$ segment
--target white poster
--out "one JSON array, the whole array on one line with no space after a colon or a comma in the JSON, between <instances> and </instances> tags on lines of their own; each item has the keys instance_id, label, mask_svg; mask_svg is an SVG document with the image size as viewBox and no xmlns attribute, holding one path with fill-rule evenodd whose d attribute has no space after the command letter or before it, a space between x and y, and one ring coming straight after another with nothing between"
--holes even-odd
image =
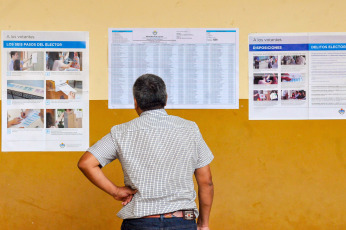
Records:
<instances>
[{"instance_id":1,"label":"white poster","mask_svg":"<svg viewBox=\"0 0 346 230\"><path fill-rule=\"evenodd\" d=\"M173 109L237 109L239 105L239 36L238 29L216 29L194 28L132 28L128 29L110 28L109 33L109 108L134 108L132 89L134 81L143 74L152 73L162 77L166 84L168 95L168 100L166 108Z\"/></svg>"},{"instance_id":2,"label":"white poster","mask_svg":"<svg viewBox=\"0 0 346 230\"><path fill-rule=\"evenodd\" d=\"M85 151L89 146L89 32L49 32L27 31L2 31L2 151Z\"/></svg>"},{"instance_id":3,"label":"white poster","mask_svg":"<svg viewBox=\"0 0 346 230\"><path fill-rule=\"evenodd\" d=\"M345 119L346 97L346 33L302 33L298 34L249 34L249 120L283 120L306 119Z\"/></svg>"}]
</instances>

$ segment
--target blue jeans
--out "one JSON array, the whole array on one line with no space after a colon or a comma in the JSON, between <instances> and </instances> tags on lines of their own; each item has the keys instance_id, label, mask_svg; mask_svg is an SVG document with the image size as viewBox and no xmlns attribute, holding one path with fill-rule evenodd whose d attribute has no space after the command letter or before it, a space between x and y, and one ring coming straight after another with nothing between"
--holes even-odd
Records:
<instances>
[{"instance_id":1,"label":"blue jeans","mask_svg":"<svg viewBox=\"0 0 346 230\"><path fill-rule=\"evenodd\" d=\"M197 230L197 225L195 220L185 220L181 217L163 218L162 214L160 218L151 218L129 219L124 219L121 228L121 230L181 230L179 229L188 230Z\"/></svg>"}]
</instances>

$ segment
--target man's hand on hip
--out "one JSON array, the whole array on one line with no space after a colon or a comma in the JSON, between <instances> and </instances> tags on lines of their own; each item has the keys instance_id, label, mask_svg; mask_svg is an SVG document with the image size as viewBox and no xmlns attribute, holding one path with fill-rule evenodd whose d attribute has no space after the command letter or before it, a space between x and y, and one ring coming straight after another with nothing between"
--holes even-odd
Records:
<instances>
[{"instance_id":1,"label":"man's hand on hip","mask_svg":"<svg viewBox=\"0 0 346 230\"><path fill-rule=\"evenodd\" d=\"M123 205L127 205L132 199L137 190L134 190L127 186L123 187L119 187L115 185L107 178L99 167L100 163L90 152L86 152L81 158L78 163L79 168L88 179L98 187L109 194L115 199L122 202Z\"/></svg>"},{"instance_id":2,"label":"man's hand on hip","mask_svg":"<svg viewBox=\"0 0 346 230\"><path fill-rule=\"evenodd\" d=\"M126 186L122 187L117 187L113 195L114 199L119 200L117 201L122 201L122 205L127 205L132 199L134 194L137 193L137 190L131 189L130 187Z\"/></svg>"}]
</instances>

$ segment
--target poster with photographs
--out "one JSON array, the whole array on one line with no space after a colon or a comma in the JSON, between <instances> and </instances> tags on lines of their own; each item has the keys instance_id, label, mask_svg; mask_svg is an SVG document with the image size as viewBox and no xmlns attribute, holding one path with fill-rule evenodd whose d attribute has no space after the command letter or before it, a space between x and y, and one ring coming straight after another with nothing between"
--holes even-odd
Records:
<instances>
[{"instance_id":1,"label":"poster with photographs","mask_svg":"<svg viewBox=\"0 0 346 230\"><path fill-rule=\"evenodd\" d=\"M249 34L249 120L286 120L309 119L345 119L346 97L346 33L303 33L299 34Z\"/></svg>"},{"instance_id":2,"label":"poster with photographs","mask_svg":"<svg viewBox=\"0 0 346 230\"><path fill-rule=\"evenodd\" d=\"M85 151L89 146L89 32L54 32L22 31L2 31L2 142L2 151L6 152L13 151Z\"/></svg>"}]
</instances>

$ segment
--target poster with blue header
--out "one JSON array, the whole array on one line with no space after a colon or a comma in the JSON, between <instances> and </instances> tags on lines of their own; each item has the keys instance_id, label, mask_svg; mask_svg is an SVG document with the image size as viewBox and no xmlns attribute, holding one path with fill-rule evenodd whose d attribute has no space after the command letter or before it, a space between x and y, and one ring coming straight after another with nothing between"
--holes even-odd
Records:
<instances>
[{"instance_id":1,"label":"poster with blue header","mask_svg":"<svg viewBox=\"0 0 346 230\"><path fill-rule=\"evenodd\" d=\"M317 119L345 119L346 97L346 33L303 33L287 34L249 34L249 43L249 117L250 120L294 120Z\"/></svg>"},{"instance_id":2,"label":"poster with blue header","mask_svg":"<svg viewBox=\"0 0 346 230\"><path fill-rule=\"evenodd\" d=\"M61 32L21 31L2 31L2 72L2 143L1 147L4 152L14 151L18 152L27 151L85 151L89 146L89 32Z\"/></svg>"}]
</instances>

